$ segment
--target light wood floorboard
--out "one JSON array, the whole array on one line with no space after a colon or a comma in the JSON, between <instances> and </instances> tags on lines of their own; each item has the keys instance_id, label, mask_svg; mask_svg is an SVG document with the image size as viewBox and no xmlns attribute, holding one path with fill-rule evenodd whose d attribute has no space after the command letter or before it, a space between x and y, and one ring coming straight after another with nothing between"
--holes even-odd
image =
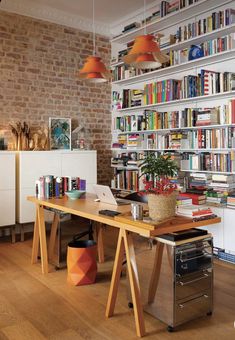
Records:
<instances>
[{"instance_id":1,"label":"light wood floorboard","mask_svg":"<svg viewBox=\"0 0 235 340\"><path fill-rule=\"evenodd\" d=\"M66 269L55 271L52 266L48 275L42 276L40 263L31 266L31 259L32 239L12 244L8 242L0 242L0 340L38 340L42 339L61 340L74 340L78 339L87 340L125 340L137 339L134 320L133 311L128 308L125 281L125 277L121 278L120 286L114 316L109 319L105 319L105 311L112 270L117 235L116 230L109 228L104 232L105 256L105 263L100 264L96 284L87 286L74 287L67 284L66 279ZM217 262L215 262L215 278L214 313L212 317L204 317L183 325L174 333L167 333L166 325L145 313L146 329L147 334L145 338L151 340L184 340L188 339L229 340L235 339L235 266Z\"/></svg>"}]
</instances>

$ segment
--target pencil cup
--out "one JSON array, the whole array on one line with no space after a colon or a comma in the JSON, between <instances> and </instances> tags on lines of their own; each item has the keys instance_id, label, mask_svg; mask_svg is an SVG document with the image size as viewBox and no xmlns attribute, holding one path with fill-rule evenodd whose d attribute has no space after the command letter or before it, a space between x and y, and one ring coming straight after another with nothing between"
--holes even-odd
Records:
<instances>
[{"instance_id":1,"label":"pencil cup","mask_svg":"<svg viewBox=\"0 0 235 340\"><path fill-rule=\"evenodd\" d=\"M134 220L142 220L143 218L143 206L140 204L135 203L131 203L131 213Z\"/></svg>"}]
</instances>

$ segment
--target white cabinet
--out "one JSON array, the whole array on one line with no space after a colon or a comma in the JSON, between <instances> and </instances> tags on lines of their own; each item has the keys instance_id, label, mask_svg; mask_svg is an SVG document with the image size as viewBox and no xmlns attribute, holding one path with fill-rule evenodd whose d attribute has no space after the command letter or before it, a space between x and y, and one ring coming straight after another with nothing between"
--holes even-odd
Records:
<instances>
[{"instance_id":1,"label":"white cabinet","mask_svg":"<svg viewBox=\"0 0 235 340\"><path fill-rule=\"evenodd\" d=\"M84 151L80 152L74 151L71 153L66 152L61 154L61 175L67 177L65 176L70 176L79 177L86 180L87 192L93 192L93 184L97 183L97 165L96 152L92 151Z\"/></svg>"},{"instance_id":2,"label":"white cabinet","mask_svg":"<svg viewBox=\"0 0 235 340\"><path fill-rule=\"evenodd\" d=\"M235 210L230 209L226 208L228 209L224 209L224 247L226 251L227 252L231 252L235 253Z\"/></svg>"},{"instance_id":3,"label":"white cabinet","mask_svg":"<svg viewBox=\"0 0 235 340\"><path fill-rule=\"evenodd\" d=\"M200 227L200 229L202 229L206 230L210 233L211 233L213 237L214 247L224 248L224 211L228 209L213 207L211 207L211 208L216 215L222 218L220 223L210 225L206 227Z\"/></svg>"},{"instance_id":4,"label":"white cabinet","mask_svg":"<svg viewBox=\"0 0 235 340\"><path fill-rule=\"evenodd\" d=\"M41 176L47 175L62 176L70 176L79 177L86 180L87 184L87 191L92 192L93 184L97 184L97 168L96 151L88 151L84 150L84 151L24 151L18 153L17 158L17 216L17 223L28 223L35 220L35 208L33 204L27 201L27 196L35 195L35 181Z\"/></svg>"},{"instance_id":5,"label":"white cabinet","mask_svg":"<svg viewBox=\"0 0 235 340\"><path fill-rule=\"evenodd\" d=\"M15 225L15 175L16 177L15 170L15 152L8 152L4 151L0 153L0 227L2 226Z\"/></svg>"}]
</instances>

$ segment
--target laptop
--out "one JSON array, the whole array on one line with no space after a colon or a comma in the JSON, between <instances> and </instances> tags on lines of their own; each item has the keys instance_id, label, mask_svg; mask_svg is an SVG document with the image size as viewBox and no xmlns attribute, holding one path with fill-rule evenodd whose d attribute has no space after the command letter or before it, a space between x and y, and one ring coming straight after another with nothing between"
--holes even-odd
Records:
<instances>
[{"instance_id":1,"label":"laptop","mask_svg":"<svg viewBox=\"0 0 235 340\"><path fill-rule=\"evenodd\" d=\"M98 185L93 185L94 191L100 201L100 202L115 205L126 205L131 203L131 202L124 199L115 198L109 186L101 185L100 185L96 184Z\"/></svg>"}]
</instances>

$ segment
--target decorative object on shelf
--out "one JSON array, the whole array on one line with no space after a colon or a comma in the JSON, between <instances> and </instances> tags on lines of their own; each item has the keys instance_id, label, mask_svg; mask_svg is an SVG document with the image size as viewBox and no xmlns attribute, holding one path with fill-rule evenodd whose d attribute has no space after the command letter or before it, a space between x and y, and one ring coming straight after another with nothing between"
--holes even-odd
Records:
<instances>
[{"instance_id":1,"label":"decorative object on shelf","mask_svg":"<svg viewBox=\"0 0 235 340\"><path fill-rule=\"evenodd\" d=\"M18 151L23 150L29 150L30 131L30 129L27 123L23 121L23 125L20 121L17 121L15 126L11 124L10 123L10 127L15 139L15 145L14 149Z\"/></svg>"},{"instance_id":2,"label":"decorative object on shelf","mask_svg":"<svg viewBox=\"0 0 235 340\"><path fill-rule=\"evenodd\" d=\"M149 213L150 218L154 220L160 220L165 219L171 217L175 215L176 200L177 194L177 188L176 184L171 182L171 178L176 176L178 171L178 167L169 155L161 155L157 158L154 152L147 154L144 160L140 165L141 171L141 176L145 176L145 179L143 181L145 189L139 193L142 195L148 195L148 199Z\"/></svg>"},{"instance_id":3,"label":"decorative object on shelf","mask_svg":"<svg viewBox=\"0 0 235 340\"><path fill-rule=\"evenodd\" d=\"M107 70L105 66L100 57L96 56L96 52L95 33L95 22L94 18L95 14L95 7L94 0L93 1L93 55L88 57L83 67L80 71L79 74L79 78L94 83L100 83L108 81L111 77L111 72Z\"/></svg>"},{"instance_id":4,"label":"decorative object on shelf","mask_svg":"<svg viewBox=\"0 0 235 340\"><path fill-rule=\"evenodd\" d=\"M189 61L194 60L199 58L204 57L204 53L203 48L199 45L192 45L189 51L188 59Z\"/></svg>"},{"instance_id":5,"label":"decorative object on shelf","mask_svg":"<svg viewBox=\"0 0 235 340\"><path fill-rule=\"evenodd\" d=\"M74 200L78 199L83 195L84 195L86 191L80 190L70 190L72 191L67 191L66 190L65 195L69 197L69 199Z\"/></svg>"},{"instance_id":6,"label":"decorative object on shelf","mask_svg":"<svg viewBox=\"0 0 235 340\"><path fill-rule=\"evenodd\" d=\"M50 148L51 150L62 149L71 149L71 119L69 118L49 118L49 128L50 134L49 132L50 138Z\"/></svg>"},{"instance_id":7,"label":"decorative object on shelf","mask_svg":"<svg viewBox=\"0 0 235 340\"><path fill-rule=\"evenodd\" d=\"M81 124L72 131L72 146L73 150L78 150L76 149L83 150L89 150L90 148L90 144L88 140L88 135L85 129L84 125Z\"/></svg>"},{"instance_id":8,"label":"decorative object on shelf","mask_svg":"<svg viewBox=\"0 0 235 340\"><path fill-rule=\"evenodd\" d=\"M137 36L134 43L133 47L127 55L123 57L125 63L135 67L135 68L146 69L158 68L164 63L169 62L169 57L161 52L159 45L155 39L155 36L151 34L146 34L146 0L144 0L144 19L145 17L144 35Z\"/></svg>"}]
</instances>

